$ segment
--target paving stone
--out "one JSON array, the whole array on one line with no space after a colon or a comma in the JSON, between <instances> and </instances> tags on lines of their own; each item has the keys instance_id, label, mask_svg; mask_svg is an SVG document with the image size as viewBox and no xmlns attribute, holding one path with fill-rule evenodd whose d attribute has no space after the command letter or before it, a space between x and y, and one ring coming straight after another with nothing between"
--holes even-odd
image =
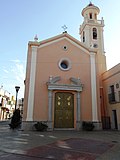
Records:
<instances>
[{"instance_id":1,"label":"paving stone","mask_svg":"<svg viewBox=\"0 0 120 160\"><path fill-rule=\"evenodd\" d=\"M0 160L20 160L18 159L26 160L47 159L52 160L50 159L69 160L120 160L120 132L118 131L94 131L90 132L82 131L62 131L42 132L30 131L14 130L10 130L8 125L5 122L5 125L0 123Z\"/></svg>"}]
</instances>

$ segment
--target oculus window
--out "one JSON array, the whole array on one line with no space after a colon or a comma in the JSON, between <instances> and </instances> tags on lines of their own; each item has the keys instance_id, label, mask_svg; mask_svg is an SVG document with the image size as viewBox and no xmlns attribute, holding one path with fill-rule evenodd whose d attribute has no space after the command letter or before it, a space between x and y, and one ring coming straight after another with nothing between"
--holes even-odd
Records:
<instances>
[{"instance_id":1,"label":"oculus window","mask_svg":"<svg viewBox=\"0 0 120 160\"><path fill-rule=\"evenodd\" d=\"M71 69L71 61L67 58L62 58L59 62L59 68L64 71L66 71L70 69Z\"/></svg>"},{"instance_id":2,"label":"oculus window","mask_svg":"<svg viewBox=\"0 0 120 160\"><path fill-rule=\"evenodd\" d=\"M67 49L67 46L63 46L63 48L66 52Z\"/></svg>"}]
</instances>

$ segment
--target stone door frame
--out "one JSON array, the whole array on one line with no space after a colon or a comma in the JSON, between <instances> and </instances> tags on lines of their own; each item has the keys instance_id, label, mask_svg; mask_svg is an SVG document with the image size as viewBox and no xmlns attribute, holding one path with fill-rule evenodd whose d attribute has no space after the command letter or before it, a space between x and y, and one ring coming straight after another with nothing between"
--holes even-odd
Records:
<instances>
[{"instance_id":1,"label":"stone door frame","mask_svg":"<svg viewBox=\"0 0 120 160\"><path fill-rule=\"evenodd\" d=\"M81 84L80 79L72 78L70 78L70 79L72 83L73 84L63 84L55 83L60 80L60 77L51 78L51 76L48 82L47 81L48 93L48 128L49 130L53 130L54 129L54 125L52 117L53 117L53 92L56 91L68 91L75 92L76 94L76 100L77 104L76 109L76 113L74 114L76 117L76 130L79 130L81 127L80 109L81 108L80 105L81 104L80 101L80 93L82 92L83 88L83 84Z\"/></svg>"}]
</instances>

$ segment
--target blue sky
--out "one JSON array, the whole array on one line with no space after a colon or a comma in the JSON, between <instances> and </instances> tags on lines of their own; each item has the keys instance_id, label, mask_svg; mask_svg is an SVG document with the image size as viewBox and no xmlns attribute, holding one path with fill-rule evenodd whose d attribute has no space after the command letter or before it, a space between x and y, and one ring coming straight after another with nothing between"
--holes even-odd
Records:
<instances>
[{"instance_id":1,"label":"blue sky","mask_svg":"<svg viewBox=\"0 0 120 160\"><path fill-rule=\"evenodd\" d=\"M33 40L35 35L37 34L40 41L57 35L62 33L64 29L60 28L65 24L68 27L67 32L74 37L79 40L79 25L83 22L83 18L81 14L82 9L89 4L89 0L0 0L0 85L3 85L3 88L15 96L15 86L17 85L21 87L18 95L21 99L24 95L24 82L26 69L27 49L28 41ZM120 11L119 7L120 5L120 1L106 0L92 0L92 3L100 8L101 11L99 15L100 20L102 16L105 22L104 33L104 42L107 60L108 69L120 62L119 40L120 34Z\"/></svg>"}]
</instances>

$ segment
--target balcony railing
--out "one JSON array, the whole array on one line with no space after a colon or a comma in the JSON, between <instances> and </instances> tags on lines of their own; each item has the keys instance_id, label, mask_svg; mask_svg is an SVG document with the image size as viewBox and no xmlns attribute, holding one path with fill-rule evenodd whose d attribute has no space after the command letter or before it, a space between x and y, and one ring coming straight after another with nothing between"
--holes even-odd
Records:
<instances>
[{"instance_id":1,"label":"balcony railing","mask_svg":"<svg viewBox=\"0 0 120 160\"><path fill-rule=\"evenodd\" d=\"M107 95L109 96L108 97L109 103L116 103L115 94L116 93L111 93Z\"/></svg>"}]
</instances>

